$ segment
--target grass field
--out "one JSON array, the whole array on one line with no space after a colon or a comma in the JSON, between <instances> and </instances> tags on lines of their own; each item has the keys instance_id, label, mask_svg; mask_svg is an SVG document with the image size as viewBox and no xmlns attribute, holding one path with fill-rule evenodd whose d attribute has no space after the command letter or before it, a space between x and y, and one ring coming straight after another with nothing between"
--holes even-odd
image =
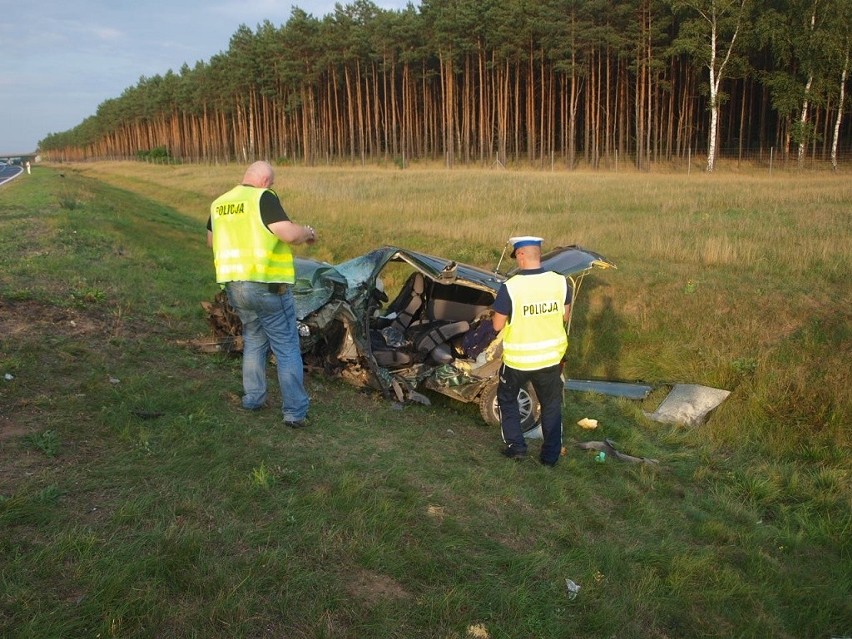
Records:
<instances>
[{"instance_id":1,"label":"grass field","mask_svg":"<svg viewBox=\"0 0 852 639\"><path fill-rule=\"evenodd\" d=\"M389 243L493 268L510 234L542 234L550 245L576 243L605 254L620 268L588 278L574 313L568 375L645 382L659 388L646 403L568 392L564 414L567 455L554 470L500 458L499 432L482 424L475 407L433 397L433 406L401 406L333 380L309 375L312 429L285 432L275 409L251 415L239 410L239 359L196 352L187 343L209 331L200 304L216 292L204 228L209 201L241 178L242 168L97 163L42 167L0 189L0 522L0 637L370 637L499 638L852 637L852 476L850 423L852 189L847 175L816 173L616 174L414 169L280 168L276 186L292 219L315 226L321 241L297 253L334 262ZM703 384L733 391L705 425L695 428L661 425L642 416L677 382ZM573 442L610 437L627 453L660 459L659 466L599 463ZM591 435L575 425L581 417L597 418L602 428ZM566 593L566 578L582 585L575 598Z\"/></svg>"}]
</instances>

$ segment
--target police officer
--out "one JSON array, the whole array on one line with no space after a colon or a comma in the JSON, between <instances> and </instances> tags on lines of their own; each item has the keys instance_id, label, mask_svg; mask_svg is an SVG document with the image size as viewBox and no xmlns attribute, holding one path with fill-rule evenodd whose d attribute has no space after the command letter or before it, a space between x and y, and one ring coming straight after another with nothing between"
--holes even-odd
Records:
<instances>
[{"instance_id":1,"label":"police officer","mask_svg":"<svg viewBox=\"0 0 852 639\"><path fill-rule=\"evenodd\" d=\"M309 401L303 382L303 365L301 356L294 298L290 286L295 280L294 260L290 245L315 242L316 234L313 228L296 224L289 220L276 193L271 189L274 179L273 169L268 162L254 162L246 171L241 183L212 202L208 227L208 243L213 249L217 282L224 286L229 302L241 319L243 330L243 348L242 371L244 395L241 406L248 410L260 409L265 405L267 397L266 367L269 351L274 352L282 400L282 412L285 425L295 428L305 427Z\"/></svg>"},{"instance_id":2,"label":"police officer","mask_svg":"<svg viewBox=\"0 0 852 639\"><path fill-rule=\"evenodd\" d=\"M516 259L519 270L501 286L493 306L493 325L496 332L506 328L503 340L503 350L497 397L500 410L502 435L505 446L501 453L512 460L523 460L527 453L527 445L522 433L518 397L521 388L531 381L541 406L541 424L543 439L539 460L542 464L552 467L557 463L561 452L562 440L561 414L563 391L561 375L561 361L567 349L567 337L565 325L569 317L572 292L565 277L541 267L542 238L531 236L509 238L513 248L511 256Z\"/></svg>"}]
</instances>

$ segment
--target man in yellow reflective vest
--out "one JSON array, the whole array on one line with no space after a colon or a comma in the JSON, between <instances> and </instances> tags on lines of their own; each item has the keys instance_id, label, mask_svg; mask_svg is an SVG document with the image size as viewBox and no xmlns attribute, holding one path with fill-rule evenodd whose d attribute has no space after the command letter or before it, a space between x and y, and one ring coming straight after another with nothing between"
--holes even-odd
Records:
<instances>
[{"instance_id":1,"label":"man in yellow reflective vest","mask_svg":"<svg viewBox=\"0 0 852 639\"><path fill-rule=\"evenodd\" d=\"M266 367L270 350L275 354L285 425L295 428L307 427L308 398L303 381L303 370L294 298L289 286L295 282L294 260L290 245L316 242L316 234L313 228L292 223L272 188L275 173L269 163L260 161L250 164L241 183L212 202L208 224L208 244L213 250L217 282L224 287L230 303L241 319L243 330L243 352L242 367L243 389L242 408L255 410L265 407L267 398Z\"/></svg>"},{"instance_id":2,"label":"man in yellow reflective vest","mask_svg":"<svg viewBox=\"0 0 852 639\"><path fill-rule=\"evenodd\" d=\"M531 383L541 406L541 425L543 441L538 460L545 466L555 466L560 457L562 444L562 427L561 414L563 391L561 375L561 362L567 348L565 324L569 317L572 292L565 277L541 267L542 238L531 236L510 237L513 248L511 256L516 259L519 271L502 285L493 304L493 324L496 331L504 330L502 364L500 369L497 399L500 410L502 435L505 446L501 454L518 462L526 457L527 445L522 432L518 394L526 384Z\"/></svg>"}]
</instances>

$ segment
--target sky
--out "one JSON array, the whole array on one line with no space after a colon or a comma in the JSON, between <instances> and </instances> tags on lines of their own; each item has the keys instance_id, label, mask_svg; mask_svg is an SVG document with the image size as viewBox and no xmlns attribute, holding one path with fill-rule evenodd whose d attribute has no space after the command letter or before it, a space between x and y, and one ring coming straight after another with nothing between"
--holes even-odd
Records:
<instances>
[{"instance_id":1,"label":"sky","mask_svg":"<svg viewBox=\"0 0 852 639\"><path fill-rule=\"evenodd\" d=\"M212 56L228 49L230 38L243 23L253 30L266 19L277 26L287 22L294 6L318 18L334 12L334 0L75 0L0 0L0 155L32 153L48 134L68 131L96 112L98 106L107 99L120 97L124 90L137 84L140 78L164 74L170 70L178 73L184 62L193 68L198 61L208 62ZM374 4L385 9L403 9L408 0L373 0Z\"/></svg>"}]
</instances>

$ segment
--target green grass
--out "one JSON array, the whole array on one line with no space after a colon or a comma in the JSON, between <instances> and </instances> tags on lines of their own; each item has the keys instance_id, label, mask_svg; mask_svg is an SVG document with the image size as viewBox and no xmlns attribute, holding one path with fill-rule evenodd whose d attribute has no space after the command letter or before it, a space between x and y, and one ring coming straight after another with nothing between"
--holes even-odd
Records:
<instances>
[{"instance_id":1,"label":"green grass","mask_svg":"<svg viewBox=\"0 0 852 639\"><path fill-rule=\"evenodd\" d=\"M383 398L316 375L307 377L313 427L300 432L282 429L277 409L248 414L238 409L239 359L196 352L188 342L209 332L200 304L215 294L210 254L203 241L207 201L240 178L240 167L154 167L130 163L37 169L0 190L0 635L11 637L468 637L480 626L492 637L823 637L852 635L852 502L849 409L851 195L846 177L817 174L692 176L513 173L482 171L281 169L276 184L292 217L317 227L321 242L299 253L336 261L388 242L493 266L509 233L540 232L551 242L578 242L611 257L620 269L587 279L572 327L570 375L666 383L689 382L727 388L733 393L701 428L664 426L642 417L665 389L644 403L569 392L563 413L568 454L555 469L506 462L498 454L499 432L481 423L476 408L433 396L433 406L396 406ZM570 442L610 436L627 453L660 459L659 466L600 463ZM589 434L575 424L585 416L598 418L602 429ZM566 578L582 585L577 598L568 598Z\"/></svg>"}]
</instances>

